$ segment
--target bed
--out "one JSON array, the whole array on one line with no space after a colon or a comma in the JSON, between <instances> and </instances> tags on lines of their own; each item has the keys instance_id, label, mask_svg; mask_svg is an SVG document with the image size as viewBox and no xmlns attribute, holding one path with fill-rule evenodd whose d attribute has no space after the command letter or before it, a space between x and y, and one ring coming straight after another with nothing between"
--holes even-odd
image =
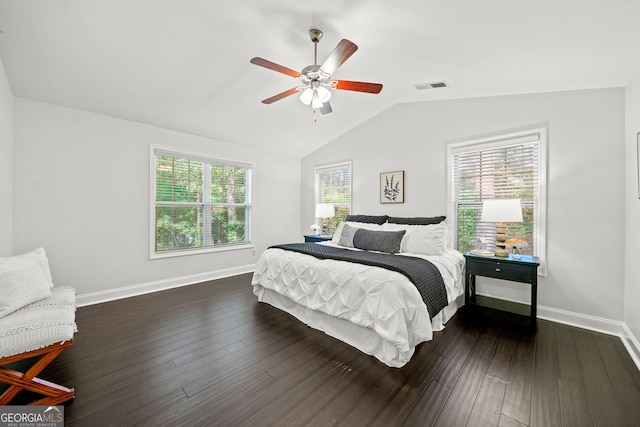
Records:
<instances>
[{"instance_id":1,"label":"bed","mask_svg":"<svg viewBox=\"0 0 640 427\"><path fill-rule=\"evenodd\" d=\"M253 291L260 302L267 303L292 315L309 326L322 331L376 358L388 366L399 368L409 362L418 344L432 339L434 331L439 331L464 302L464 257L457 251L447 247L448 227L444 217L403 218L382 216L350 216L337 229L332 240L326 242L277 245L270 247L260 256L252 279Z\"/></svg>"}]
</instances>

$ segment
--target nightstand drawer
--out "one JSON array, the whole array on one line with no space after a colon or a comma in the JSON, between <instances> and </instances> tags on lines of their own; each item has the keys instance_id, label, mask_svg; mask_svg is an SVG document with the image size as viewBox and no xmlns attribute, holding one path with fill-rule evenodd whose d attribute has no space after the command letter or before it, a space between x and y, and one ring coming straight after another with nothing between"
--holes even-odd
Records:
<instances>
[{"instance_id":1,"label":"nightstand drawer","mask_svg":"<svg viewBox=\"0 0 640 427\"><path fill-rule=\"evenodd\" d=\"M517 264L506 262L502 262L493 260L489 261L474 259L472 263L468 263L468 274L476 275L520 282L531 283L531 267L527 265Z\"/></svg>"}]
</instances>

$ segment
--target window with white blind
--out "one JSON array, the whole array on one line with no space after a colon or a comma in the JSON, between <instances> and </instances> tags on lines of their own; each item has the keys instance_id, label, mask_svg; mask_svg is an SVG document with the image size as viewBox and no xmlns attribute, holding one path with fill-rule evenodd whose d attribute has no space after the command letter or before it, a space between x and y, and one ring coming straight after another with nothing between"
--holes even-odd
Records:
<instances>
[{"instance_id":1,"label":"window with white blind","mask_svg":"<svg viewBox=\"0 0 640 427\"><path fill-rule=\"evenodd\" d=\"M151 218L152 228L151 257L154 258L210 251L216 249L237 248L251 243L251 164L214 159L152 148L152 197Z\"/></svg>"},{"instance_id":2,"label":"window with white blind","mask_svg":"<svg viewBox=\"0 0 640 427\"><path fill-rule=\"evenodd\" d=\"M329 228L334 231L338 224L346 218L351 212L351 194L352 190L351 181L351 162L346 162L342 163L320 166L314 168L315 180L315 203L329 203L334 205L335 209L335 217L330 220ZM319 221L322 219L318 218L315 220Z\"/></svg>"},{"instance_id":3,"label":"window with white blind","mask_svg":"<svg viewBox=\"0 0 640 427\"><path fill-rule=\"evenodd\" d=\"M482 237L488 242L488 246L491 250L495 243L495 224L480 222L483 201L487 199L520 199L523 210L523 223L507 223L507 237L522 239L527 243L521 253L540 257L542 264L539 271L544 273L546 222L545 216L546 184L546 129L536 129L530 131L505 135L498 137L448 144L448 154L450 210L449 214L452 224L453 244L459 251L464 253L474 248L477 238Z\"/></svg>"}]
</instances>

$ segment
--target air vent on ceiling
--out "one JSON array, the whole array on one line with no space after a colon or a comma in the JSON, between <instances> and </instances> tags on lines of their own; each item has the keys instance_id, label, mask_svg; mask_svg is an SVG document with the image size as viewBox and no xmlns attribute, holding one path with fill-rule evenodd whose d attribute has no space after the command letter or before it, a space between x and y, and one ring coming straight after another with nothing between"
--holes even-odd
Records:
<instances>
[{"instance_id":1,"label":"air vent on ceiling","mask_svg":"<svg viewBox=\"0 0 640 427\"><path fill-rule=\"evenodd\" d=\"M418 90L434 89L439 88L443 88L448 87L447 83L443 81L440 81L436 82L431 82L419 84L414 84L413 86Z\"/></svg>"}]
</instances>

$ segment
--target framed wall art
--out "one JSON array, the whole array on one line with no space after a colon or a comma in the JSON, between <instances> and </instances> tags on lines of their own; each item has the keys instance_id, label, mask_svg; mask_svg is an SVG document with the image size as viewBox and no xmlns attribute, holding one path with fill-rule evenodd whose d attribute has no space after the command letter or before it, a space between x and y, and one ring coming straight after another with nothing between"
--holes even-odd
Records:
<instances>
[{"instance_id":1,"label":"framed wall art","mask_svg":"<svg viewBox=\"0 0 640 427\"><path fill-rule=\"evenodd\" d=\"M392 172L380 173L380 203L386 204L395 203L404 203L404 171L396 171Z\"/></svg>"}]
</instances>

